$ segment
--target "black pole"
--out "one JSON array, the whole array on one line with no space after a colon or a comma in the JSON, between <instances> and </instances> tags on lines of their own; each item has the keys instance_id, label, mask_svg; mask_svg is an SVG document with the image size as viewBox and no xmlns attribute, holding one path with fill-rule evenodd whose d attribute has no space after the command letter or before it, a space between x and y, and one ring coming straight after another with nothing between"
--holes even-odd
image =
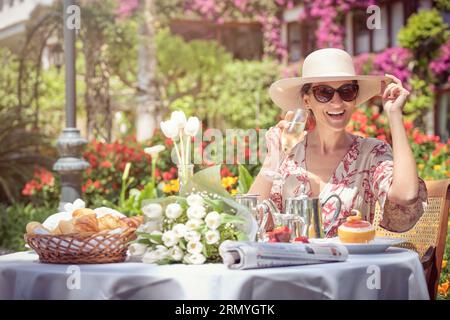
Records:
<instances>
[{"instance_id":1,"label":"black pole","mask_svg":"<svg viewBox=\"0 0 450 320\"><path fill-rule=\"evenodd\" d=\"M62 212L66 203L75 201L77 199L82 197L81 188L83 171L90 166L82 157L82 152L87 141L80 136L80 132L76 127L76 72L75 68L76 56L75 46L76 34L76 28L73 21L82 17L75 17L80 14L80 8L76 6L74 0L64 0L63 24L64 36L65 68L65 87L66 99L65 103L66 115L66 127L62 132L57 141L57 146L60 157L54 165L53 170L60 172L61 186L61 191L59 209Z\"/></svg>"}]
</instances>

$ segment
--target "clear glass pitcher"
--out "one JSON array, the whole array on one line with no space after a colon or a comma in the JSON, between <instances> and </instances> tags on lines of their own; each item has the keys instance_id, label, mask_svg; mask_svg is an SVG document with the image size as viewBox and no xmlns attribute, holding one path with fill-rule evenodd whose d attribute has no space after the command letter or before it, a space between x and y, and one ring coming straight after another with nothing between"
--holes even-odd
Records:
<instances>
[{"instance_id":1,"label":"clear glass pitcher","mask_svg":"<svg viewBox=\"0 0 450 320\"><path fill-rule=\"evenodd\" d=\"M259 194L239 194L235 196L236 202L248 208L258 224L258 228L256 236L256 241L262 241L264 236L266 225L267 223L268 213L263 213L260 209L258 202Z\"/></svg>"}]
</instances>

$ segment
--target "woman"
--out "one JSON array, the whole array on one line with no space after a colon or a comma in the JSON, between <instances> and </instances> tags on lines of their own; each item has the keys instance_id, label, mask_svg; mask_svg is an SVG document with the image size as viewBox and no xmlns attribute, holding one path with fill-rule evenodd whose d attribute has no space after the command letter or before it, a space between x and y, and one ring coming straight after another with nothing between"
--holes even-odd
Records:
<instances>
[{"instance_id":1,"label":"woman","mask_svg":"<svg viewBox=\"0 0 450 320\"><path fill-rule=\"evenodd\" d=\"M353 62L351 56L343 50L331 48L314 51L304 61L301 78L282 79L272 84L269 93L273 101L287 113L285 118L267 132L268 153L261 170L248 192L260 194L263 199L270 198L275 202L279 209L283 211L284 199L304 193L311 197L318 197L323 201L331 194L336 194L342 199L342 209L339 217L331 227L330 222L336 207L335 198L331 198L322 209L324 228L332 228L327 236L335 236L339 225L349 216L352 209L359 209L364 215L365 220L373 222L376 200L384 210L380 225L389 231L402 232L411 229L422 215L427 197L425 184L418 176L415 161L403 126L402 111L409 93L402 85L401 81L392 75L380 76L360 76L355 74ZM383 109L388 118L392 136L393 152L390 145L380 140L353 135L345 130L353 112L357 106L382 92ZM282 130L292 118L296 108L306 108L315 123L315 128L306 134L305 138L285 154L282 153L280 139ZM273 170L273 159L281 153L281 163L275 167L279 178L271 181L264 176L264 170Z\"/></svg>"}]
</instances>

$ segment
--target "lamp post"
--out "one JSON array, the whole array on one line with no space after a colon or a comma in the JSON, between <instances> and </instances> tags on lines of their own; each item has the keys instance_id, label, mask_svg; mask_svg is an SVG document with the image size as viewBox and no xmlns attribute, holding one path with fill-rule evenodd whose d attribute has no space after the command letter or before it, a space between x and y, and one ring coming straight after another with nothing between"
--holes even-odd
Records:
<instances>
[{"instance_id":1,"label":"lamp post","mask_svg":"<svg viewBox=\"0 0 450 320\"><path fill-rule=\"evenodd\" d=\"M75 4L75 0L64 0L64 11L63 16L65 71L65 97L66 125L59 137L57 141L57 147L60 157L52 168L60 174L61 182L61 191L59 208L61 211L66 203L71 202L81 197L81 193L82 175L83 171L89 167L89 163L82 158L82 152L84 147L88 142L80 136L80 132L76 127L76 78L75 63L76 55L75 50L76 28L68 23L68 19L73 19L73 15L68 12Z\"/></svg>"}]
</instances>

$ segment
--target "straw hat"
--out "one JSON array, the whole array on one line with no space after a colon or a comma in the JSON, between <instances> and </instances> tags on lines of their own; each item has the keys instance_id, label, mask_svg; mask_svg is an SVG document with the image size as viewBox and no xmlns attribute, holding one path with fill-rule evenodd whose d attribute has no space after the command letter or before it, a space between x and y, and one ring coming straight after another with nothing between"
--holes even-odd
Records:
<instances>
[{"instance_id":1,"label":"straw hat","mask_svg":"<svg viewBox=\"0 0 450 320\"><path fill-rule=\"evenodd\" d=\"M302 107L301 88L304 84L322 82L350 80L358 80L359 90L355 105L359 105L373 97L380 94L381 90L381 81L390 82L390 78L384 76L364 75L356 75L352 58L346 51L335 48L326 48L317 50L309 54L305 59L302 68L302 77L287 78L276 81L269 87L269 95L276 105L286 111Z\"/></svg>"}]
</instances>

